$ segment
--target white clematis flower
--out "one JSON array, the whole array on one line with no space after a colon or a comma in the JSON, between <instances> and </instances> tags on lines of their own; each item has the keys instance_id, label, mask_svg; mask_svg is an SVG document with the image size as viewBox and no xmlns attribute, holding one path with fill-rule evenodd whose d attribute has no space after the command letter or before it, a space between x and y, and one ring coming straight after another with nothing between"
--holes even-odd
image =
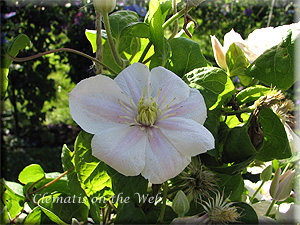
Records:
<instances>
[{"instance_id":1,"label":"white clematis flower","mask_svg":"<svg viewBox=\"0 0 300 225\"><path fill-rule=\"evenodd\" d=\"M83 130L94 135L91 143L93 155L126 176L135 176L141 174L152 183L158 184L176 176L190 163L191 157L205 152L214 148L214 137L203 125L207 116L207 110L203 97L197 89L192 89L173 73L162 67L153 68L150 72L147 66L139 63L135 63L124 70L113 80L105 76L99 75L85 79L78 83L69 95L70 112L73 118Z\"/></svg>"},{"instance_id":2,"label":"white clematis flower","mask_svg":"<svg viewBox=\"0 0 300 225\"><path fill-rule=\"evenodd\" d=\"M288 30L292 29L296 29L299 31L292 35L296 36L300 31L300 22L287 25L279 26L275 28L273 27L269 27L257 29L248 35L248 39L244 40L239 33L235 32L233 29L229 32L224 35L224 48L215 36L211 36L211 39L215 58L217 62L220 67L226 70L227 69L226 60L226 53L232 43L234 43L242 49L248 59L252 62L256 60L263 52L270 48L279 44L287 34Z\"/></svg>"}]
</instances>

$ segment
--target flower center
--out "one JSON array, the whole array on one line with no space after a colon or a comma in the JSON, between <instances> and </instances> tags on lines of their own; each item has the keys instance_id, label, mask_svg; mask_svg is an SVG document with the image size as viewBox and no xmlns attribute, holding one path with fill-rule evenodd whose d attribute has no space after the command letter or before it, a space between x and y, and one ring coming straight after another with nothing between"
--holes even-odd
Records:
<instances>
[{"instance_id":1,"label":"flower center","mask_svg":"<svg viewBox=\"0 0 300 225\"><path fill-rule=\"evenodd\" d=\"M156 102L152 97L149 98L145 97L142 95L137 105L137 122L145 126L153 126L157 118L159 110L159 106Z\"/></svg>"}]
</instances>

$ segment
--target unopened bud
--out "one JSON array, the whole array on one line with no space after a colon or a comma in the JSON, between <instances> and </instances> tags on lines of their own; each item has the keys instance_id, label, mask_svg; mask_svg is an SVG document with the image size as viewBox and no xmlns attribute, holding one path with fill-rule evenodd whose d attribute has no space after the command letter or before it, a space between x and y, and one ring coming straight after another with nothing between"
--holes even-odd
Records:
<instances>
[{"instance_id":1,"label":"unopened bud","mask_svg":"<svg viewBox=\"0 0 300 225\"><path fill-rule=\"evenodd\" d=\"M268 165L270 166L266 167L260 175L260 179L265 182L270 180L272 175L272 165Z\"/></svg>"},{"instance_id":2,"label":"unopened bud","mask_svg":"<svg viewBox=\"0 0 300 225\"><path fill-rule=\"evenodd\" d=\"M281 170L282 169L278 168L271 184L270 190L270 194L274 200L280 201L284 200L289 196L292 189L292 184L294 176L295 171L291 170L289 170L285 173L281 175Z\"/></svg>"},{"instance_id":3,"label":"unopened bud","mask_svg":"<svg viewBox=\"0 0 300 225\"><path fill-rule=\"evenodd\" d=\"M183 217L189 210L190 206L189 202L186 196L182 190L181 190L179 191L178 191L173 201L172 206L173 210L177 213L179 217Z\"/></svg>"},{"instance_id":4,"label":"unopened bud","mask_svg":"<svg viewBox=\"0 0 300 225\"><path fill-rule=\"evenodd\" d=\"M215 59L217 63L222 69L227 70L227 66L225 52L224 54L223 47L219 41L215 36L211 36L211 40L214 54Z\"/></svg>"},{"instance_id":5,"label":"unopened bud","mask_svg":"<svg viewBox=\"0 0 300 225\"><path fill-rule=\"evenodd\" d=\"M116 6L116 0L94 0L94 7L97 12L102 13L108 13L114 10Z\"/></svg>"}]
</instances>

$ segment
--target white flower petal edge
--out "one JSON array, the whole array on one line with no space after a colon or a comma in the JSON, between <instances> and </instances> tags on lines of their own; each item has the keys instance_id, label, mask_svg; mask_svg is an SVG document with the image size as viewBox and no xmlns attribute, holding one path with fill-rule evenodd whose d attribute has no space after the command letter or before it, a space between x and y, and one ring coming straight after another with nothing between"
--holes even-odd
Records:
<instances>
[{"instance_id":1,"label":"white flower petal edge","mask_svg":"<svg viewBox=\"0 0 300 225\"><path fill-rule=\"evenodd\" d=\"M167 104L171 103L170 106L175 105L186 100L189 96L191 88L178 77L177 75L170 71L162 67L156 67L151 70L151 71L150 81L153 98L160 90L160 94L159 94L157 103L160 105L165 101L166 105Z\"/></svg>"},{"instance_id":2,"label":"white flower petal edge","mask_svg":"<svg viewBox=\"0 0 300 225\"><path fill-rule=\"evenodd\" d=\"M145 152L147 140L147 136L145 132L140 132L140 127L129 127L128 125L120 124L120 125L96 134L93 138L91 144L93 155L101 160L119 172L127 176L133 176L137 175L141 173L145 166Z\"/></svg>"},{"instance_id":3,"label":"white flower petal edge","mask_svg":"<svg viewBox=\"0 0 300 225\"><path fill-rule=\"evenodd\" d=\"M173 117L167 119L163 121L158 125L163 134L175 148L183 154L187 156L194 156L205 152L214 148L214 138L212 134L202 125L192 120L178 117Z\"/></svg>"},{"instance_id":4,"label":"white flower petal edge","mask_svg":"<svg viewBox=\"0 0 300 225\"><path fill-rule=\"evenodd\" d=\"M121 109L119 101L120 100L125 104L129 104L127 98L123 95L121 90L115 82L115 81L105 76L98 75L83 80L79 82L76 86L69 94L69 103L70 113L75 122L84 130L89 133L95 134L105 129L109 128L122 121L118 116L123 116L127 114Z\"/></svg>"},{"instance_id":5,"label":"white flower petal edge","mask_svg":"<svg viewBox=\"0 0 300 225\"><path fill-rule=\"evenodd\" d=\"M191 162L191 158L184 155L177 151L173 145L168 141L159 129L150 129L149 132L148 140L146 148L146 156L145 167L141 174L153 184L160 184L176 176L183 171L183 169Z\"/></svg>"},{"instance_id":6,"label":"white flower petal edge","mask_svg":"<svg viewBox=\"0 0 300 225\"><path fill-rule=\"evenodd\" d=\"M136 106L141 96L142 91L144 88L149 86L150 78L150 72L147 66L143 64L139 63L135 63L123 70L114 80L120 88L125 94L126 96L131 97L133 101Z\"/></svg>"},{"instance_id":7,"label":"white flower petal edge","mask_svg":"<svg viewBox=\"0 0 300 225\"><path fill-rule=\"evenodd\" d=\"M204 98L203 97L200 92L196 89L191 89L189 98L185 101L179 104L169 108L172 110L173 108L180 107L175 111L177 112L176 117L183 117L189 119L191 119L203 125L207 117L207 109Z\"/></svg>"}]
</instances>

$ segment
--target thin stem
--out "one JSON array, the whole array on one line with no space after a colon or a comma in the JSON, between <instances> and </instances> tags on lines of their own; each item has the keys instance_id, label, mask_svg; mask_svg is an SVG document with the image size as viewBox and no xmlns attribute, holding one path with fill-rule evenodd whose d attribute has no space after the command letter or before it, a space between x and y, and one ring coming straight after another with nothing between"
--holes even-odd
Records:
<instances>
[{"instance_id":1,"label":"thin stem","mask_svg":"<svg viewBox=\"0 0 300 225\"><path fill-rule=\"evenodd\" d=\"M163 221L164 216L166 207L166 203L168 190L168 185L167 180L164 184L163 195L163 206L162 204L160 214L158 218L157 223L162 223Z\"/></svg>"},{"instance_id":2,"label":"thin stem","mask_svg":"<svg viewBox=\"0 0 300 225\"><path fill-rule=\"evenodd\" d=\"M251 106L246 108L245 108L234 111L227 112L223 111L222 110L222 114L227 116L230 115L235 115L248 112L252 112L256 109L255 108Z\"/></svg>"},{"instance_id":3,"label":"thin stem","mask_svg":"<svg viewBox=\"0 0 300 225\"><path fill-rule=\"evenodd\" d=\"M150 49L152 45L152 43L150 40L149 42L145 48L139 60L140 63L142 63L145 57Z\"/></svg>"},{"instance_id":4,"label":"thin stem","mask_svg":"<svg viewBox=\"0 0 300 225\"><path fill-rule=\"evenodd\" d=\"M270 213L273 207L277 201L274 199L268 209L265 215L265 216L269 216Z\"/></svg>"},{"instance_id":5,"label":"thin stem","mask_svg":"<svg viewBox=\"0 0 300 225\"><path fill-rule=\"evenodd\" d=\"M265 182L266 181L262 181L261 185L260 185L254 194L250 199L250 203L253 203L253 201L255 197L260 190L263 186Z\"/></svg>"},{"instance_id":6,"label":"thin stem","mask_svg":"<svg viewBox=\"0 0 300 225\"><path fill-rule=\"evenodd\" d=\"M136 48L134 52L129 60L131 62L139 50L140 46L139 39L136 37L135 39L137 47Z\"/></svg>"},{"instance_id":7,"label":"thin stem","mask_svg":"<svg viewBox=\"0 0 300 225\"><path fill-rule=\"evenodd\" d=\"M103 56L102 41L101 28L102 30L101 23L101 13L100 13L96 11L96 28L97 32L96 41L97 48L96 53L96 59L102 62L103 60ZM102 72L102 68L101 64L96 64L96 74L101 74Z\"/></svg>"},{"instance_id":8,"label":"thin stem","mask_svg":"<svg viewBox=\"0 0 300 225\"><path fill-rule=\"evenodd\" d=\"M174 26L174 30L172 34L169 38L168 41L174 38L178 32L179 27L179 23L178 19L176 20L175 21ZM172 4L173 14L175 15L177 12L177 0L172 0Z\"/></svg>"},{"instance_id":9,"label":"thin stem","mask_svg":"<svg viewBox=\"0 0 300 225\"><path fill-rule=\"evenodd\" d=\"M26 198L32 202L32 203L37 204L33 201L32 200L30 197L30 195L29 191L34 185L38 183L44 179L46 178L44 177L42 177L42 178L30 185L26 192Z\"/></svg>"},{"instance_id":10,"label":"thin stem","mask_svg":"<svg viewBox=\"0 0 300 225\"><path fill-rule=\"evenodd\" d=\"M114 59L118 66L120 66L122 69L124 66L122 60L121 60L117 51L115 47L111 31L110 26L109 20L108 13L103 13L103 19L105 27L105 28L109 42L110 46Z\"/></svg>"},{"instance_id":11,"label":"thin stem","mask_svg":"<svg viewBox=\"0 0 300 225\"><path fill-rule=\"evenodd\" d=\"M178 19L185 14L185 8L184 8L178 12L170 18L163 24L162 28L165 29L173 22ZM192 10L190 9L192 8L188 9L188 11Z\"/></svg>"},{"instance_id":12,"label":"thin stem","mask_svg":"<svg viewBox=\"0 0 300 225\"><path fill-rule=\"evenodd\" d=\"M75 168L76 167L73 167L71 168L60 175L60 176L49 182L43 186L32 192L27 195L31 195L49 186L59 180L64 176Z\"/></svg>"},{"instance_id":13,"label":"thin stem","mask_svg":"<svg viewBox=\"0 0 300 225\"><path fill-rule=\"evenodd\" d=\"M267 27L271 26L270 25L273 12L273 9L275 4L275 0L272 0L272 3L270 12L267 24Z\"/></svg>"},{"instance_id":14,"label":"thin stem","mask_svg":"<svg viewBox=\"0 0 300 225\"><path fill-rule=\"evenodd\" d=\"M89 59L101 65L111 72L112 73L116 75L118 74L118 73L109 67L107 66L103 63L95 58L77 50L76 50L69 48L59 48L61 49L56 49L37 54L32 56L20 58L14 57L10 55L9 54L10 59L17 62L21 62L30 60L34 59L50 54L58 52L66 51L64 52L71 52L80 55Z\"/></svg>"}]
</instances>

